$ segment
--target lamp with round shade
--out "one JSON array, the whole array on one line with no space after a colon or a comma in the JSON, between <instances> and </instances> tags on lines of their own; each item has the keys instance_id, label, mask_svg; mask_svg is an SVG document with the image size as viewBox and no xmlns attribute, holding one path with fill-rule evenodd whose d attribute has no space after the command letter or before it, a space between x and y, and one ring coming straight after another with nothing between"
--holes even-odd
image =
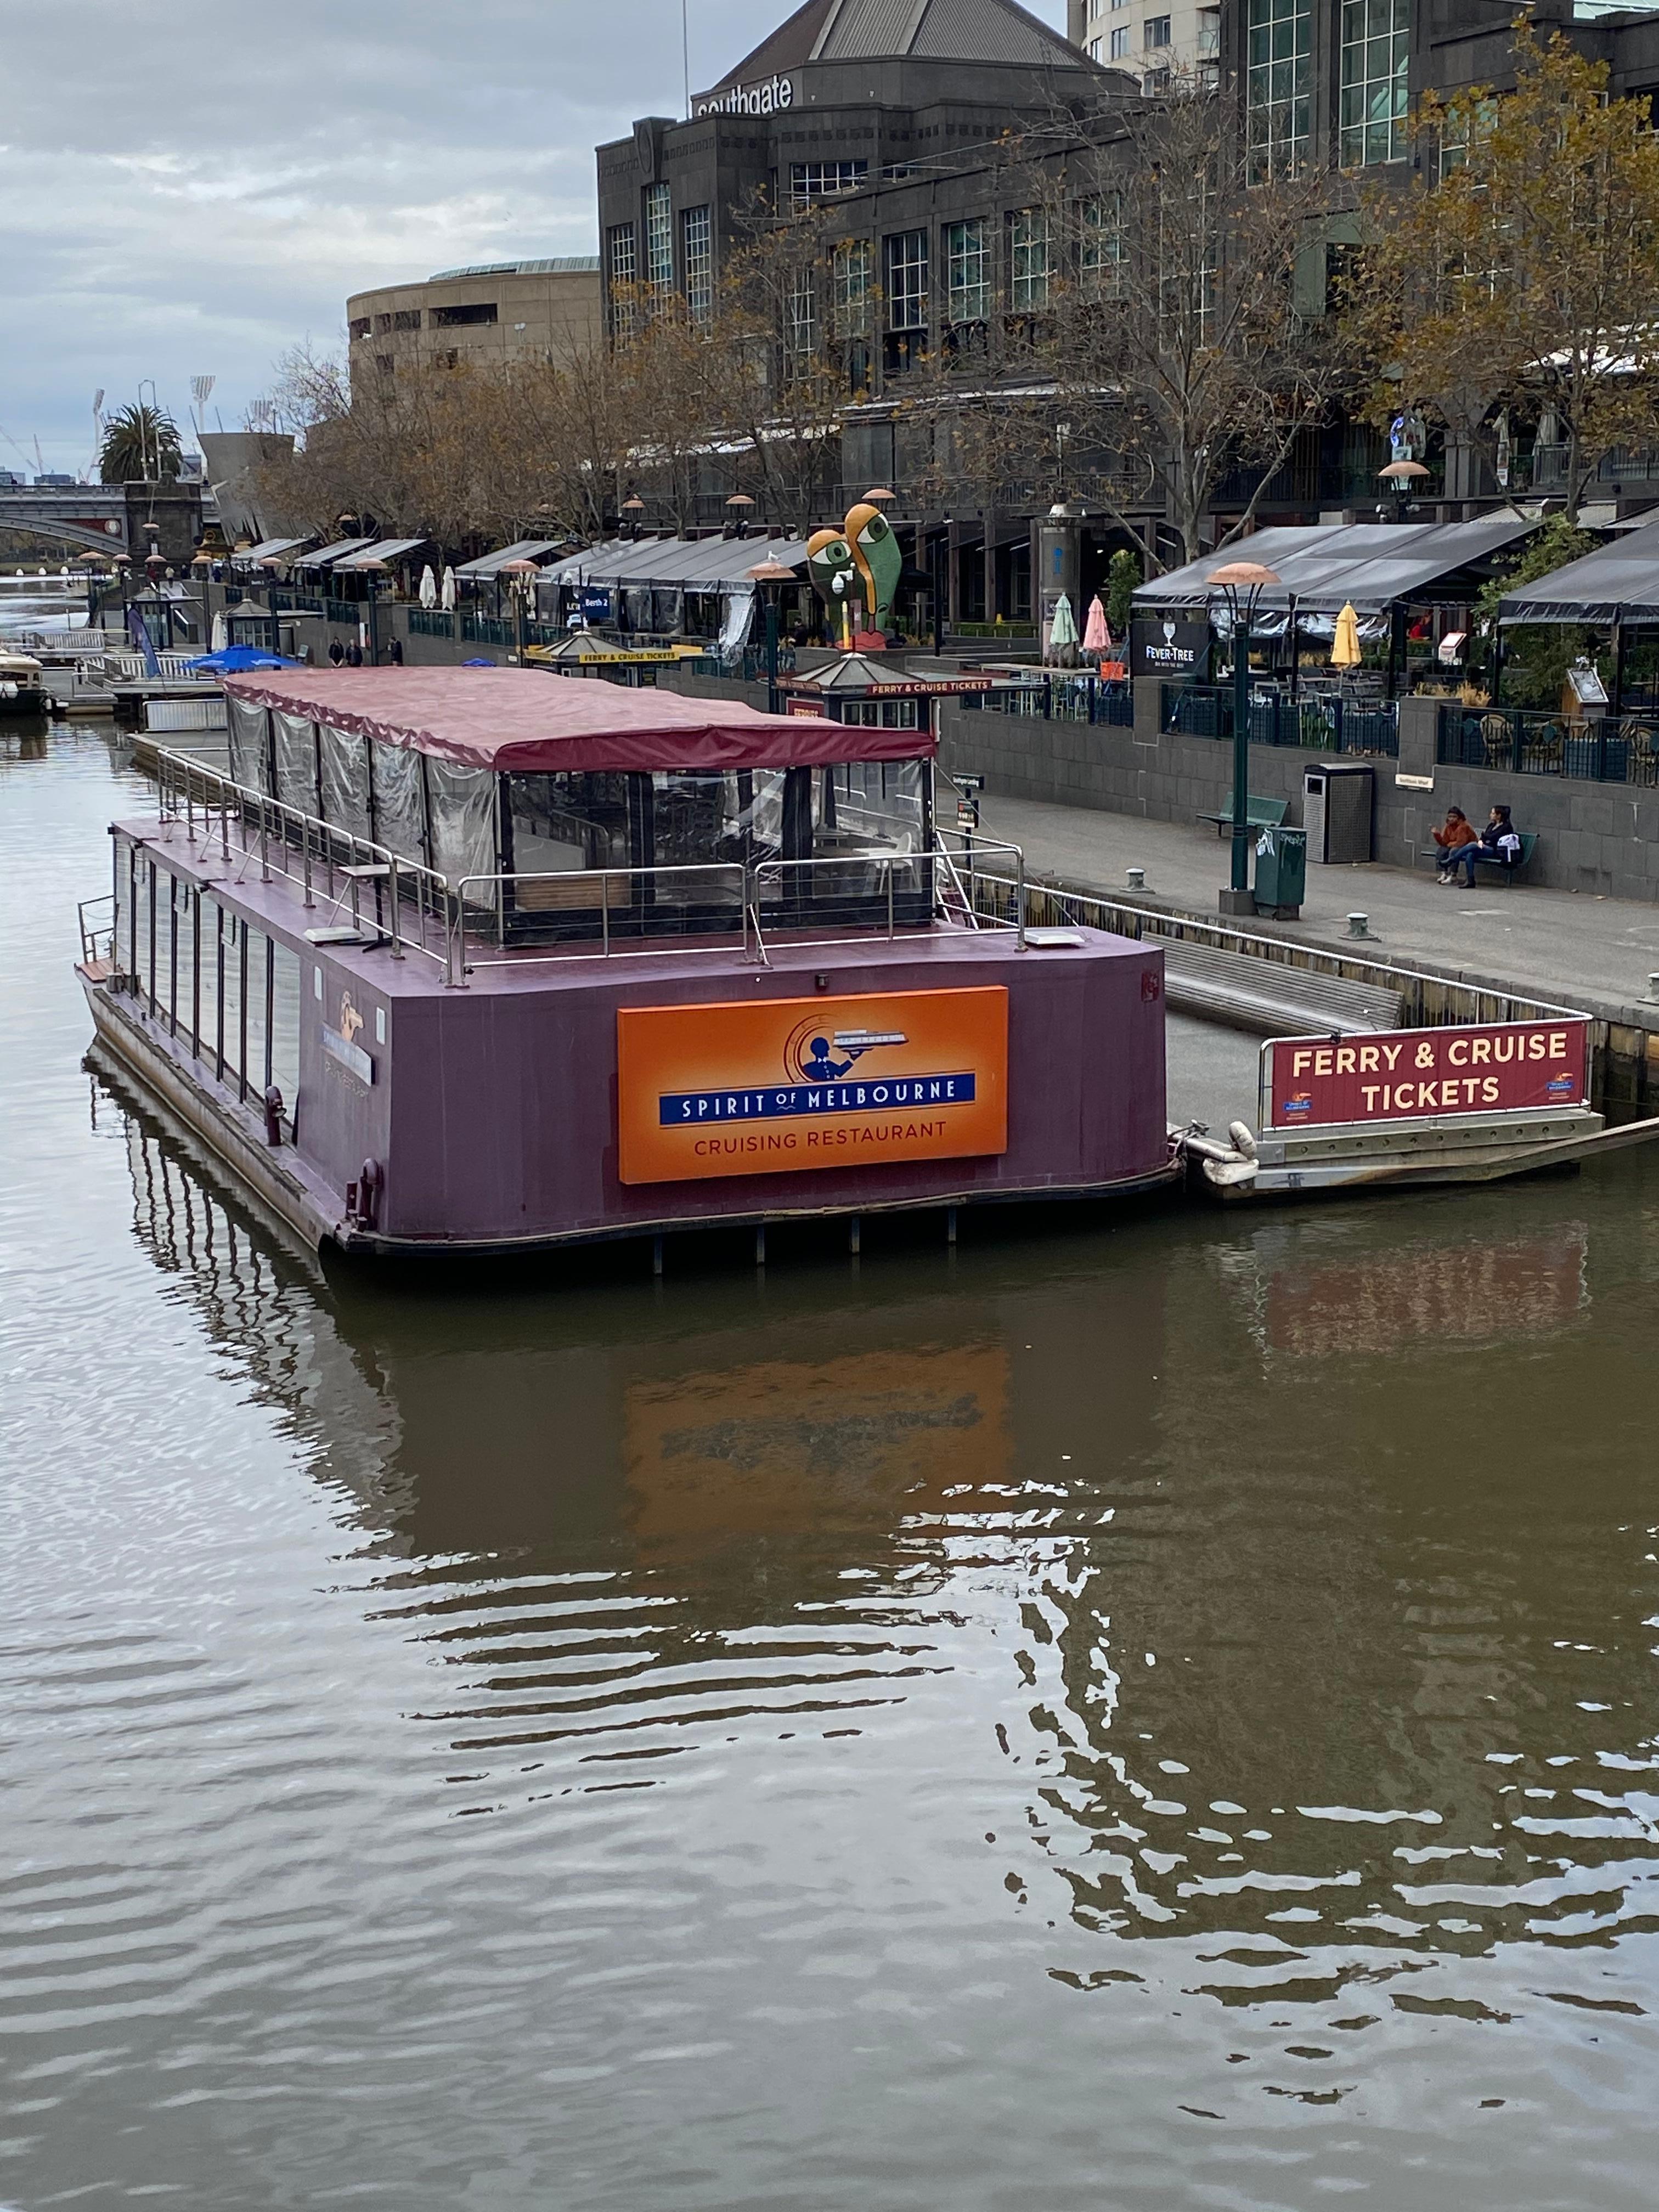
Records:
<instances>
[{"instance_id":1,"label":"lamp with round shade","mask_svg":"<svg viewBox=\"0 0 1659 2212\"><path fill-rule=\"evenodd\" d=\"M747 575L761 592L764 613L768 684L768 712L779 712L778 660L780 616L779 592L783 584L795 581L793 572L770 555L748 569Z\"/></svg>"}]
</instances>

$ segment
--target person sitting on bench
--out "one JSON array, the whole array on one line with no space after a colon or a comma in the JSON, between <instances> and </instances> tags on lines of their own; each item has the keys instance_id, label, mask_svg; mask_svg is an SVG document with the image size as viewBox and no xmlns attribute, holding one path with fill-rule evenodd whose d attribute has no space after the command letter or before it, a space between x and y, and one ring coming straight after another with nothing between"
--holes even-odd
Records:
<instances>
[{"instance_id":1,"label":"person sitting on bench","mask_svg":"<svg viewBox=\"0 0 1659 2212\"><path fill-rule=\"evenodd\" d=\"M1464 846L1479 842L1479 834L1461 808L1452 805L1449 809L1443 827L1433 829L1431 834L1438 851L1437 860L1437 881L1443 885L1450 882L1455 857Z\"/></svg>"},{"instance_id":2,"label":"person sitting on bench","mask_svg":"<svg viewBox=\"0 0 1659 2212\"><path fill-rule=\"evenodd\" d=\"M1483 826L1477 842L1463 846L1453 857L1450 872L1455 879L1460 867L1466 868L1465 884L1473 890L1476 861L1485 860L1507 867L1513 866L1520 858L1522 848L1521 837L1513 826L1510 805L1494 803L1487 823Z\"/></svg>"}]
</instances>

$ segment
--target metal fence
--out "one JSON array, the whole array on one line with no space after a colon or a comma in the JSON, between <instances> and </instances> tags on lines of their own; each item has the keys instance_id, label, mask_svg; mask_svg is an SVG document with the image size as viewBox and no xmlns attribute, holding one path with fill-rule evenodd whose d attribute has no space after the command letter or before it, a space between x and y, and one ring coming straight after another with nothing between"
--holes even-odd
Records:
<instances>
[{"instance_id":1,"label":"metal fence","mask_svg":"<svg viewBox=\"0 0 1659 2212\"><path fill-rule=\"evenodd\" d=\"M1483 768L1510 775L1553 775L1585 781L1652 787L1659 784L1659 720L1605 716L1590 720L1531 709L1477 708L1448 701L1439 709L1436 757L1440 763Z\"/></svg>"},{"instance_id":2,"label":"metal fence","mask_svg":"<svg viewBox=\"0 0 1659 2212\"><path fill-rule=\"evenodd\" d=\"M1062 672L1034 673L1030 677L1000 684L988 693L963 695L958 702L964 709L1048 720L1070 720L1127 728L1133 727L1133 697L1127 682L1100 678L1092 673Z\"/></svg>"},{"instance_id":3,"label":"metal fence","mask_svg":"<svg viewBox=\"0 0 1659 2212\"><path fill-rule=\"evenodd\" d=\"M1253 744L1324 752L1398 757L1399 744L1397 702L1354 700L1338 696L1291 698L1287 694L1257 690L1252 693L1250 738ZM1231 741L1235 706L1231 687L1165 683L1161 686L1160 727L1164 732Z\"/></svg>"}]
</instances>

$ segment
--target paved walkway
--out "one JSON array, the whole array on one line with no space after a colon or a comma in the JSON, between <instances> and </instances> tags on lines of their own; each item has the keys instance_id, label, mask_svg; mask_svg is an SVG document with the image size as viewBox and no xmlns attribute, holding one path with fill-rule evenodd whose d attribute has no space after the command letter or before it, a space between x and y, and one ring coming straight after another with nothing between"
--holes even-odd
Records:
<instances>
[{"instance_id":1,"label":"paved walkway","mask_svg":"<svg viewBox=\"0 0 1659 2212\"><path fill-rule=\"evenodd\" d=\"M1577 1004L1595 1000L1597 1012L1622 1007L1632 1022L1659 1028L1659 1002L1644 1000L1650 973L1659 971L1659 906L1557 890L1480 883L1474 892L1438 888L1431 866L1411 872L1374 863L1367 866L1310 866L1301 921L1261 926L1306 941L1358 951L1346 934L1346 915L1356 909L1368 914L1376 956ZM1147 893L1157 902L1203 915L1217 913L1217 891L1228 881L1229 845L1211 830L1089 809L986 795L982 805L982 830L1022 845L1031 871L1076 887L1124 895L1128 867L1145 868Z\"/></svg>"}]
</instances>

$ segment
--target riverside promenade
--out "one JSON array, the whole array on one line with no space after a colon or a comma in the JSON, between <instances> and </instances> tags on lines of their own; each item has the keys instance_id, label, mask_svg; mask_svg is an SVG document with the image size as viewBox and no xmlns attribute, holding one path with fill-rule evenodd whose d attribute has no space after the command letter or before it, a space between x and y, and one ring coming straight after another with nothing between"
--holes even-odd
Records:
<instances>
[{"instance_id":1,"label":"riverside promenade","mask_svg":"<svg viewBox=\"0 0 1659 2212\"><path fill-rule=\"evenodd\" d=\"M1614 1021L1659 1034L1659 1000L1647 997L1649 975L1659 969L1659 905L1484 880L1472 892L1439 888L1428 862L1413 872L1375 863L1344 866L1309 866L1306 900L1297 922L1227 921L1233 926L1431 972L1458 981L1556 1000ZM1220 921L1216 894L1229 877L1229 844L1212 830L1057 804L988 794L981 809L983 832L1021 845L1030 872L1049 884ZM1363 948L1346 934L1350 912L1366 914L1370 933ZM1145 892L1127 893L1127 870L1145 869Z\"/></svg>"}]
</instances>

